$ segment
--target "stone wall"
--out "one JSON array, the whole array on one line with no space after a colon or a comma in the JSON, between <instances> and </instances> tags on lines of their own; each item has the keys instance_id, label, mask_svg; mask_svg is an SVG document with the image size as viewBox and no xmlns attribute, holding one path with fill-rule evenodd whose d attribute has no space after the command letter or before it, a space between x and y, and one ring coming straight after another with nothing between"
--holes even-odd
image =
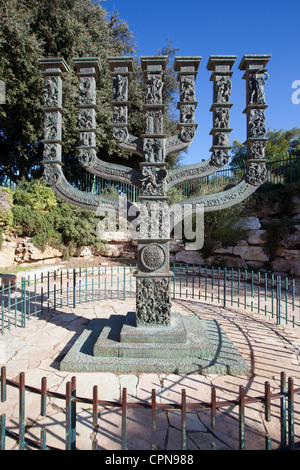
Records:
<instances>
[{"instance_id":1,"label":"stone wall","mask_svg":"<svg viewBox=\"0 0 300 470\"><path fill-rule=\"evenodd\" d=\"M8 239L4 233L4 239L0 253L0 269L6 269L21 265L23 266L38 265L50 265L62 260L63 252L50 246L46 246L45 250L41 251L30 242L30 238ZM125 258L130 260L134 263L136 259L136 249L137 243L126 234L119 232L107 232L105 238L107 242L107 258ZM78 258L92 259L94 255L94 251L92 247L86 246L81 248L78 254Z\"/></svg>"},{"instance_id":2,"label":"stone wall","mask_svg":"<svg viewBox=\"0 0 300 470\"><path fill-rule=\"evenodd\" d=\"M46 248L43 252L34 246L29 240L29 238L7 240L4 234L4 239L0 253L0 268L5 269L20 265L26 266L40 264L50 264L61 259L63 255L61 251L50 246L46 246Z\"/></svg>"},{"instance_id":3,"label":"stone wall","mask_svg":"<svg viewBox=\"0 0 300 470\"><path fill-rule=\"evenodd\" d=\"M300 196L293 196L291 201L292 203L292 215L291 219L294 230L283 239L281 239L276 247L275 255L272 259L266 254L265 245L266 230L262 228L266 222L279 219L282 215L279 202L272 205L265 205L256 211L256 215L243 218L240 222L246 230L246 236L244 240L240 240L235 246L223 247L216 249L209 258L203 259L199 252L187 250L182 240L173 240L171 244L171 261L181 263L216 265L253 270L272 270L275 274L282 275L289 275L293 277L300 277Z\"/></svg>"},{"instance_id":4,"label":"stone wall","mask_svg":"<svg viewBox=\"0 0 300 470\"><path fill-rule=\"evenodd\" d=\"M266 232L263 228L264 223L281 218L280 203L276 203L271 206L264 205L254 214L239 221L247 231L246 237L234 246L222 247L215 250L209 258L204 259L198 251L193 251L181 240L171 240L170 247L170 262L222 266L252 270L271 270L276 274L300 277L300 196L292 196L293 207L292 220L294 227L294 232L289 234L285 239L280 240L276 248L275 255L271 260L264 250ZM28 239L10 240L5 239L0 252L0 267L3 269L22 264L24 266L32 264L39 264L46 265L61 260L63 254L58 250L47 245L44 253L37 249ZM131 260L133 264L136 260L137 242L126 233L118 232L106 232L105 237L108 251L106 257ZM78 256L93 258L93 250L89 247L83 247Z\"/></svg>"}]
</instances>

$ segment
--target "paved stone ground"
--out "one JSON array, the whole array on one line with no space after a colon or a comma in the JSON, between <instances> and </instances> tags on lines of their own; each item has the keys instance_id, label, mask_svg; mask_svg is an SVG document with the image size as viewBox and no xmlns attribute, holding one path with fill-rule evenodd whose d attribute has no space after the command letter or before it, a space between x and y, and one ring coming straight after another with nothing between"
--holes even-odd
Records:
<instances>
[{"instance_id":1,"label":"paved stone ground","mask_svg":"<svg viewBox=\"0 0 300 470\"><path fill-rule=\"evenodd\" d=\"M32 318L27 324L25 329L13 328L0 338L0 360L7 369L7 378L18 380L19 372L25 372L25 384L40 388L42 377L47 377L47 389L65 394L66 384L72 376L76 376L77 396L92 398L93 385L98 385L100 400L120 400L123 386L127 388L128 401L149 400L153 387L157 393L157 402L180 403L182 388L186 389L187 402L210 401L212 384L217 388L217 401L237 399L240 384L245 387L246 397L263 396L265 380L270 382L271 392L279 392L281 370L289 377L293 377L295 388L300 386L300 330L283 325L279 326L266 316L231 308L226 309L199 301L181 300L173 302L173 310L186 315L196 315L203 319L216 319L248 363L251 371L248 377L241 376L150 374L75 373L59 371L59 363L92 318L107 318L112 315L123 315L135 309L135 298L124 301L108 299L79 306L75 309L67 308L44 314L43 318ZM181 416L179 411L157 411L157 431L151 431L151 410L129 409L127 416L127 434L128 450L151 450L155 445L157 450L179 450L181 443ZM216 430L212 431L209 412L195 410L187 413L187 450L209 450L213 441L218 449L238 449L238 410L236 405L218 410ZM99 409L99 422L96 436L93 429L91 405L77 403L77 448L81 450L91 449L93 440L97 439L100 449L121 450L121 411L119 407L111 409ZM40 396L26 392L26 436L36 439L40 439L40 430L44 425L47 430L47 444L61 449L65 449L65 401L50 397L47 402L47 417L40 416ZM266 432L272 437L272 448L278 448L280 432L279 413L279 400L272 402L271 411L272 417L270 422L266 422L263 403L251 403L246 408L246 449L264 449ZM6 422L9 429L18 432L18 389L7 387L7 402L0 404L0 413L6 413ZM300 441L300 395L295 396L295 442ZM6 438L6 449L16 449L17 445L12 439Z\"/></svg>"}]
</instances>

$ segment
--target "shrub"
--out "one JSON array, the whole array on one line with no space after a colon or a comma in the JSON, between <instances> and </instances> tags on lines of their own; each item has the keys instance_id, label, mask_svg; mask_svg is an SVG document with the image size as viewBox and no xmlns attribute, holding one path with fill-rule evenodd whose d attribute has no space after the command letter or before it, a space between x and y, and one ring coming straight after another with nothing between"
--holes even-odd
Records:
<instances>
[{"instance_id":1,"label":"shrub","mask_svg":"<svg viewBox=\"0 0 300 470\"><path fill-rule=\"evenodd\" d=\"M14 192L13 197L13 203L17 205L25 206L29 206L38 211L49 211L58 205L57 198L53 190L45 185L42 179L36 180L32 182L27 182L24 178L19 183L17 188Z\"/></svg>"},{"instance_id":2,"label":"shrub","mask_svg":"<svg viewBox=\"0 0 300 470\"><path fill-rule=\"evenodd\" d=\"M293 232L293 224L288 216L284 216L279 219L275 219L267 223L263 224L262 228L266 230L265 240L265 244L264 248L267 255L269 255L270 259L274 259L276 251L277 246L279 241L283 239Z\"/></svg>"},{"instance_id":3,"label":"shrub","mask_svg":"<svg viewBox=\"0 0 300 470\"><path fill-rule=\"evenodd\" d=\"M31 182L23 180L18 184L17 188L12 194L12 200L13 202L11 210L6 210L2 225L0 215L0 229L6 229L10 225L19 236L23 236L30 237L33 244L43 252L47 244L59 249L63 252L65 258L72 256L83 246L94 246L99 253L105 253L105 244L97 238L96 228L99 220L94 211L87 210L72 206L56 196L53 190L45 185L42 179Z\"/></svg>"},{"instance_id":4,"label":"shrub","mask_svg":"<svg viewBox=\"0 0 300 470\"><path fill-rule=\"evenodd\" d=\"M200 251L204 258L209 257L215 249L222 247L234 246L237 242L245 237L246 233L245 229L239 226L238 222L243 215L244 205L240 203L239 205L219 211L204 213L204 243L203 247Z\"/></svg>"}]
</instances>

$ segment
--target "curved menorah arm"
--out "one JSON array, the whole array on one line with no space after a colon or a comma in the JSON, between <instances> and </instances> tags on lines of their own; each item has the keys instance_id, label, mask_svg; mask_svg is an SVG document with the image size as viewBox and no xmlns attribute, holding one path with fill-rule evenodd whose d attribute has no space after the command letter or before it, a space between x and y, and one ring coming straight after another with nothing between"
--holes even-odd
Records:
<instances>
[{"instance_id":1,"label":"curved menorah arm","mask_svg":"<svg viewBox=\"0 0 300 470\"><path fill-rule=\"evenodd\" d=\"M62 170L62 166L56 163L49 164L45 164L45 170L43 176L45 181L53 190L58 196L67 202L85 209L96 211L99 214L107 212L111 213L124 215L129 222L136 219L136 205L125 199L125 208L124 205L124 197L122 200L122 204L120 208L120 202L119 198L98 195L90 194L92 193L85 192L73 187L66 179Z\"/></svg>"},{"instance_id":2,"label":"curved menorah arm","mask_svg":"<svg viewBox=\"0 0 300 470\"><path fill-rule=\"evenodd\" d=\"M86 170L95 175L103 178L110 179L123 182L134 186L140 189L141 187L141 180L142 176L140 172L129 167L121 165L109 163L100 159L96 158L92 165L86 166L82 165Z\"/></svg>"},{"instance_id":3,"label":"curved menorah arm","mask_svg":"<svg viewBox=\"0 0 300 470\"><path fill-rule=\"evenodd\" d=\"M111 125L113 132L114 137L116 142L120 149L128 152L133 153L141 157L143 156L143 139L134 136L129 133L127 128L121 127L116 127L115 125Z\"/></svg>"},{"instance_id":4,"label":"curved menorah arm","mask_svg":"<svg viewBox=\"0 0 300 470\"><path fill-rule=\"evenodd\" d=\"M186 205L191 205L192 209L195 210L197 205L203 206L205 212L209 212L216 211L231 207L241 202L247 198L257 190L258 184L252 184L248 182L247 177L235 186L227 190L217 193L209 195L196 197L187 199L180 202L172 206L171 206L170 210L175 212L176 207L180 208Z\"/></svg>"},{"instance_id":5,"label":"curved menorah arm","mask_svg":"<svg viewBox=\"0 0 300 470\"><path fill-rule=\"evenodd\" d=\"M168 190L174 186L178 184L203 178L215 173L218 170L222 168L225 164L220 166L216 164L213 155L211 158L201 163L183 166L183 167L172 170L168 170L168 173L166 179L166 190Z\"/></svg>"}]
</instances>

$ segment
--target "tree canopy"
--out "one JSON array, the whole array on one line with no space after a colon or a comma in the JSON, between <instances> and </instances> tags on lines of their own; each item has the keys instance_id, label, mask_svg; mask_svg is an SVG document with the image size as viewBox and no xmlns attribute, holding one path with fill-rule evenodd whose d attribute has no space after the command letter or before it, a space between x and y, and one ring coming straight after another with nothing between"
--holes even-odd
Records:
<instances>
[{"instance_id":1,"label":"tree canopy","mask_svg":"<svg viewBox=\"0 0 300 470\"><path fill-rule=\"evenodd\" d=\"M281 130L276 130L268 129L266 133L268 140L265 152L266 156L269 160L276 159L280 154L290 152L295 155L300 155L300 128L296 127L289 130L279 129ZM247 154L247 146L239 141L234 139L233 146L231 151L232 155L231 164L232 167L244 167L245 165Z\"/></svg>"},{"instance_id":2,"label":"tree canopy","mask_svg":"<svg viewBox=\"0 0 300 470\"><path fill-rule=\"evenodd\" d=\"M114 142L110 127L112 109L109 103L112 99L112 83L107 60L108 56L133 55L135 48L134 38L127 25L119 16L117 10L110 14L105 11L100 0L48 0L44 2L37 0L0 0L0 79L6 84L6 104L0 107L0 173L0 184L7 177L14 181L23 177L29 178L35 175L34 170L42 159L42 128L44 115L42 111L43 77L37 60L42 57L64 57L71 69L66 75L63 89L64 115L63 123L64 163L79 165L75 156L78 135L76 130L77 126L78 111L76 107L78 82L72 62L73 57L99 57L102 67L100 79L97 89L98 112L97 117L99 158L125 164L130 157L130 166L138 166L138 157L121 151ZM129 98L132 104L129 120L130 132L138 136L142 131L142 108L144 101L144 91L139 64L138 63L132 79ZM166 75L165 92L164 96L167 109L165 120L165 128L167 135L176 132L176 125L172 114L174 93L177 89L176 76L169 65ZM172 62L176 49L167 41L167 45L157 54L167 54ZM177 156L172 156L168 162L174 164Z\"/></svg>"}]
</instances>

